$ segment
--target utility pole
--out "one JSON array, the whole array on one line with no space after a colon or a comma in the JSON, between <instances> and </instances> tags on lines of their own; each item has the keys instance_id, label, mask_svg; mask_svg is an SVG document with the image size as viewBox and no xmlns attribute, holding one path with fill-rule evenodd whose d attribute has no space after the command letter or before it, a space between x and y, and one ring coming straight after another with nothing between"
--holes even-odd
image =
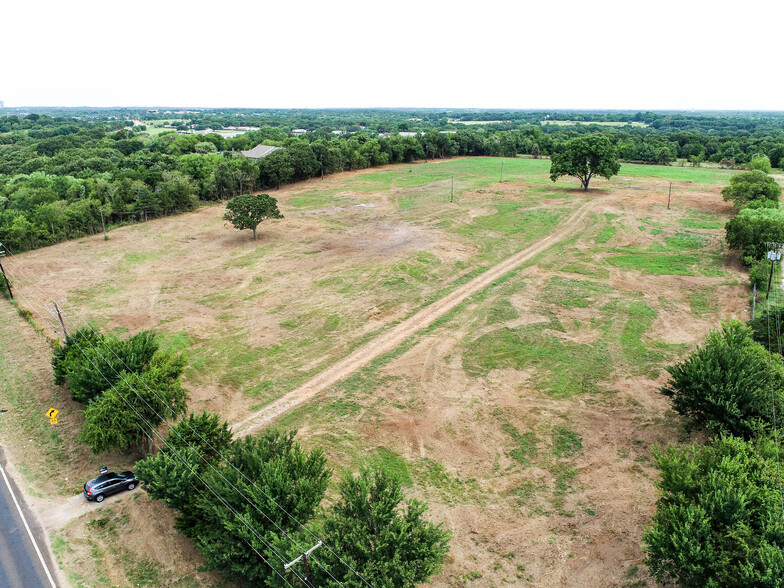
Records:
<instances>
[{"instance_id":1,"label":"utility pole","mask_svg":"<svg viewBox=\"0 0 784 588\"><path fill-rule=\"evenodd\" d=\"M452 175L451 182L451 186L450 203L454 202L453 201L454 195L454 178Z\"/></svg>"},{"instance_id":2,"label":"utility pole","mask_svg":"<svg viewBox=\"0 0 784 588\"><path fill-rule=\"evenodd\" d=\"M503 156L502 158L502 162L501 167L500 178L499 183L502 183L503 181L503 171L505 158Z\"/></svg>"},{"instance_id":3,"label":"utility pole","mask_svg":"<svg viewBox=\"0 0 784 588\"><path fill-rule=\"evenodd\" d=\"M667 206L668 211L670 208L671 197L672 187L672 182L670 182L669 185L668 201Z\"/></svg>"},{"instance_id":4,"label":"utility pole","mask_svg":"<svg viewBox=\"0 0 784 588\"><path fill-rule=\"evenodd\" d=\"M104 217L103 213L102 208L99 208L100 212L102 224L102 227L104 235L104 240L108 240L108 235L107 237L105 226Z\"/></svg>"},{"instance_id":5,"label":"utility pole","mask_svg":"<svg viewBox=\"0 0 784 588\"><path fill-rule=\"evenodd\" d=\"M68 334L62 318L61 313L56 301L53 301L53 305L55 310L53 314L56 314L58 318L64 333L65 337L68 337Z\"/></svg>"},{"instance_id":6,"label":"utility pole","mask_svg":"<svg viewBox=\"0 0 784 588\"><path fill-rule=\"evenodd\" d=\"M288 570L301 559L303 560L306 576L306 584L308 588L315 588L315 584L313 583L312 574L308 559L309 555L324 543L320 540L315 545L291 562L284 565L284 570Z\"/></svg>"},{"instance_id":7,"label":"utility pole","mask_svg":"<svg viewBox=\"0 0 784 588\"><path fill-rule=\"evenodd\" d=\"M11 300L15 300L12 292L11 285L6 275L3 267L1 261L0 264L0 272L2 273ZM0 252L0 258L5 257L5 253L1 251Z\"/></svg>"},{"instance_id":8,"label":"utility pole","mask_svg":"<svg viewBox=\"0 0 784 588\"><path fill-rule=\"evenodd\" d=\"M771 267L769 277L768 287L766 295L766 301L768 300L772 283L772 279L774 271L775 262L781 260L781 248L784 244L773 242L767 242L768 249L767 258L771 261Z\"/></svg>"}]
</instances>

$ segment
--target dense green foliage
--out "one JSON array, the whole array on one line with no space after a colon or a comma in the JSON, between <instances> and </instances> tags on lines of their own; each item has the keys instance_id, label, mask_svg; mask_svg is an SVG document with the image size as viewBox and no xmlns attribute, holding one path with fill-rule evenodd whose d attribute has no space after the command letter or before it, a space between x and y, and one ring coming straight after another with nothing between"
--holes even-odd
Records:
<instances>
[{"instance_id":1,"label":"dense green foliage","mask_svg":"<svg viewBox=\"0 0 784 588\"><path fill-rule=\"evenodd\" d=\"M726 241L731 249L738 249L742 251L741 257L745 265L750 265L755 261L765 259L768 249L767 242L784 242L784 211L768 208L744 208L734 217L726 223Z\"/></svg>"},{"instance_id":2,"label":"dense green foliage","mask_svg":"<svg viewBox=\"0 0 784 588\"><path fill-rule=\"evenodd\" d=\"M56 385L67 384L73 399L85 403L95 399L119 380L121 372L128 370L135 373L139 373L146 369L158 347L155 334L151 331L143 331L125 341L102 335L88 327L66 337L63 347L58 346L54 351L52 361Z\"/></svg>"},{"instance_id":3,"label":"dense green foliage","mask_svg":"<svg viewBox=\"0 0 784 588\"><path fill-rule=\"evenodd\" d=\"M77 438L89 445L94 454L117 449L126 450L137 447L143 451L151 449L155 429L166 420L170 420L184 413L187 405L187 393L180 383L179 378L185 363L183 356L157 351L147 366L135 376L123 371L114 386L89 404L85 410L85 420Z\"/></svg>"},{"instance_id":4,"label":"dense green foliage","mask_svg":"<svg viewBox=\"0 0 784 588\"><path fill-rule=\"evenodd\" d=\"M363 468L356 477L350 474L345 475L340 485L340 498L327 515L324 527L326 543L373 586L388 586L411 588L425 581L440 570L448 548L450 533L423 519L422 515L427 509L425 504L416 500L404 501L401 481L381 470ZM331 553L326 553L323 559L325 565L342 585L359 588L366 585ZM317 586L338 586L327 574L317 569Z\"/></svg>"},{"instance_id":5,"label":"dense green foliage","mask_svg":"<svg viewBox=\"0 0 784 588\"><path fill-rule=\"evenodd\" d=\"M730 185L721 190L724 200L732 200L735 207L741 209L749 206L763 208L777 208L781 193L781 188L774 179L762 171L755 169L751 171L735 175L730 180Z\"/></svg>"},{"instance_id":6,"label":"dense green foliage","mask_svg":"<svg viewBox=\"0 0 784 588\"><path fill-rule=\"evenodd\" d=\"M448 549L449 534L421 517L427 507L418 501L405 501L400 482L384 473L364 468L357 479L348 474L341 484L339 501L323 515L319 509L331 476L322 450L305 451L294 439L294 434L266 430L262 435L232 441L224 435L228 427L206 413L177 424L174 428L194 442L183 445L173 430L158 454L136 463L136 472L150 495L177 510L176 525L193 540L205 558L207 568L217 570L230 579L248 586L282 586L284 577L297 583L292 571L284 572L279 557L292 560L314 541L310 531L301 525L307 525L323 536L329 548L319 549L311 566L317 586L337 586L333 578L349 587L361 582L347 566L346 562L374 586L415 586L439 570ZM208 439L214 439L218 446L186 431L195 427ZM212 450L220 446L221 457Z\"/></svg>"},{"instance_id":7,"label":"dense green foliage","mask_svg":"<svg viewBox=\"0 0 784 588\"><path fill-rule=\"evenodd\" d=\"M84 423L78 435L96 453L117 449L126 450L137 447L143 451L150 449L154 430L163 422L184 413L186 408L187 392L182 388L179 379L185 364L184 356L160 351L155 332L143 331L124 341L98 333L89 327L67 337L63 345L55 348L52 361L55 384L67 384L73 398L86 404ZM191 415L191 420L208 431L216 425Z\"/></svg>"},{"instance_id":8,"label":"dense green foliage","mask_svg":"<svg viewBox=\"0 0 784 588\"><path fill-rule=\"evenodd\" d=\"M783 349L782 344L782 337L784 334L784 308L771 306L770 308L757 313L754 319L749 321L749 325L752 331L753 338L771 352L781 354Z\"/></svg>"},{"instance_id":9,"label":"dense green foliage","mask_svg":"<svg viewBox=\"0 0 784 588\"><path fill-rule=\"evenodd\" d=\"M751 340L751 330L735 320L722 325L721 330L712 330L708 336L705 346L699 348L682 362L667 368L672 378L661 390L672 399L674 409L688 419L690 425L706 429L715 434L729 434L749 439L770 430L774 414L774 400L779 409L784 405L784 367L781 356L771 354L761 345Z\"/></svg>"},{"instance_id":10,"label":"dense green foliage","mask_svg":"<svg viewBox=\"0 0 784 588\"><path fill-rule=\"evenodd\" d=\"M267 194L240 194L227 203L223 219L231 222L234 227L239 230L252 229L253 241L257 238L256 227L263 221L269 218L276 219L284 218L277 206L277 200Z\"/></svg>"},{"instance_id":11,"label":"dense green foliage","mask_svg":"<svg viewBox=\"0 0 784 588\"><path fill-rule=\"evenodd\" d=\"M575 177L579 179L584 190L588 189L590 181L595 175L608 179L617 174L620 169L616 151L607 137L591 135L568 140L561 149L552 154L551 159L550 178L554 182L560 177L566 175Z\"/></svg>"},{"instance_id":12,"label":"dense green foliage","mask_svg":"<svg viewBox=\"0 0 784 588\"><path fill-rule=\"evenodd\" d=\"M694 446L682 449L670 448L656 457L661 475L660 494L652 524L643 537L646 546L648 567L659 581L674 581L677 585L690 587L749 586L784 586L784 525L778 468L772 443L764 439L754 442L732 437L721 437L708 446Z\"/></svg>"}]
</instances>

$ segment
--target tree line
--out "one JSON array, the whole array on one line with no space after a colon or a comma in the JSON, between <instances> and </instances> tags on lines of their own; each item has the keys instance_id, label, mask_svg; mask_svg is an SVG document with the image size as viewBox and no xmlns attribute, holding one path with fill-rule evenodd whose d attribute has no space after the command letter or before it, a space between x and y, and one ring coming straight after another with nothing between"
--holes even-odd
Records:
<instances>
[{"instance_id":1,"label":"tree line","mask_svg":"<svg viewBox=\"0 0 784 588\"><path fill-rule=\"evenodd\" d=\"M658 581L685 586L781 586L784 575L784 490L781 485L780 425L784 414L784 359L782 355L782 312L777 295L781 288L776 282L771 288L773 301L746 324L732 319L709 333L705 343L681 362L667 368L670 378L660 391L672 400L672 408L684 418L687 429L701 432L708 441L656 452L655 457L661 477L656 512L643 537L649 569ZM740 249L742 262L749 267L752 283L767 291L772 261L767 258L769 241L784 242L784 219L778 207L782 188L765 172L771 171L768 158L757 158L751 171L733 176L722 194L740 211L726 224L726 239L731 249Z\"/></svg>"},{"instance_id":2,"label":"tree line","mask_svg":"<svg viewBox=\"0 0 784 588\"><path fill-rule=\"evenodd\" d=\"M199 135L172 132L151 136L143 125L127 126L127 121L54 118L45 115L9 116L0 119L0 241L18 252L100 232L104 224L115 226L190 210L202 201L225 200L248 192L278 188L288 183L329 174L421 159L439 159L453 156L514 156L521 154L537 157L562 154L568 142L580 137L604 136L622 160L666 165L677 158L690 160L695 166L703 161L724 162L726 165L750 165L755 157L764 157L774 167L781 165L784 156L784 131L767 130L766 134L736 132L725 136L679 129L666 133L651 128L662 117L651 118L650 127L598 127L597 125L564 126L527 124L518 128L490 125L486 129L461 128L442 133L443 120L433 113L422 114L422 120L403 119L405 112L348 113L346 121L384 120L398 128L414 128L423 131L415 136L380 135L377 129L355 125L359 132L336 135L331 131L342 115L333 113L320 120L314 113L310 121L315 130L302 137L292 137L284 123L298 120L293 113L274 113L282 119L231 139L215 133ZM282 148L255 162L238 154L262 142ZM226 113L205 114L187 122L203 125L233 121ZM259 117L266 122L275 121L270 113ZM773 126L778 119L763 119ZM335 125L323 126L325 119Z\"/></svg>"}]
</instances>

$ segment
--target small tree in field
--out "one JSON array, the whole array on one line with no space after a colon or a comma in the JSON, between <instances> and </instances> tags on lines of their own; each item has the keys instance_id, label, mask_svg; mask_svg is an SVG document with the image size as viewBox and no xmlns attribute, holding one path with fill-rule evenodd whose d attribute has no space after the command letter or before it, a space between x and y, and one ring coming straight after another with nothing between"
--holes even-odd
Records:
<instances>
[{"instance_id":1,"label":"small tree in field","mask_svg":"<svg viewBox=\"0 0 784 588\"><path fill-rule=\"evenodd\" d=\"M560 177L566 175L575 177L579 179L584 190L588 189L589 183L593 176L598 176L609 179L620 171L620 165L616 151L608 138L598 135L589 135L567 140L561 152L551 154L551 161L550 178L554 182Z\"/></svg>"},{"instance_id":2,"label":"small tree in field","mask_svg":"<svg viewBox=\"0 0 784 588\"><path fill-rule=\"evenodd\" d=\"M255 241L257 237L256 230L257 226L264 220L271 218L278 219L283 217L277 206L277 200L267 194L246 194L237 196L226 205L226 212L223 218L232 223L235 228L240 230L251 229L253 233L253 238Z\"/></svg>"}]
</instances>

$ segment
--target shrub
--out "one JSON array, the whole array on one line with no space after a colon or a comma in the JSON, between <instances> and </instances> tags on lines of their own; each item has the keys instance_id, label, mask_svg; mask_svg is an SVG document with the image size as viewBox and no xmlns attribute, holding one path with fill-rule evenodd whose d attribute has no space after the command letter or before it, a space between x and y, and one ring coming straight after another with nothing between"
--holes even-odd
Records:
<instances>
[{"instance_id":1,"label":"shrub","mask_svg":"<svg viewBox=\"0 0 784 588\"><path fill-rule=\"evenodd\" d=\"M704 347L699 348L681 363L667 368L672 378L660 391L672 399L674 409L689 420L689 426L706 428L713 434L727 433L745 438L751 438L768 430L773 419L774 402L781 407L783 399L784 369L781 356L771 354L761 345L751 340L751 329L737 321L731 320L720 329L711 331Z\"/></svg>"},{"instance_id":2,"label":"shrub","mask_svg":"<svg viewBox=\"0 0 784 588\"><path fill-rule=\"evenodd\" d=\"M670 449L655 456L661 475L660 496L652 523L643 536L649 570L661 582L673 582L681 586L781 586L784 575L784 531L782 506L774 444L766 439L749 442L733 437L720 437L712 445Z\"/></svg>"}]
</instances>

